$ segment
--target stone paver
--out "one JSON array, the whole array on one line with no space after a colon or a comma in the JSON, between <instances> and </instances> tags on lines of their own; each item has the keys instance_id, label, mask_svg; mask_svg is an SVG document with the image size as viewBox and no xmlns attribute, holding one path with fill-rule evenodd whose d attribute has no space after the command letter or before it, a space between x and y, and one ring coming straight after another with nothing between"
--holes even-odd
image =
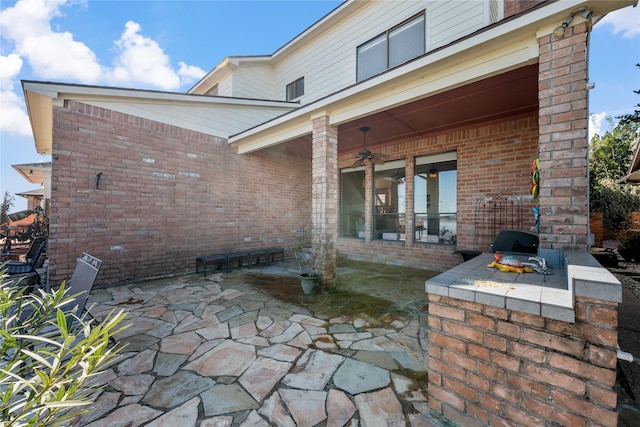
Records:
<instances>
[{"instance_id":1,"label":"stone paver","mask_svg":"<svg viewBox=\"0 0 640 427\"><path fill-rule=\"evenodd\" d=\"M389 371L370 364L352 359L347 359L336 372L333 379L335 386L353 395L355 395L389 386L391 380Z\"/></svg>"},{"instance_id":2,"label":"stone paver","mask_svg":"<svg viewBox=\"0 0 640 427\"><path fill-rule=\"evenodd\" d=\"M424 378L426 345L418 319L387 315L376 318L365 313L331 317L313 313L309 307L278 299L261 289L260 284L245 282L243 272L213 274L208 277L190 276L119 287L94 290L91 301L97 302L91 313L107 314L113 307L126 309L132 326L116 336L117 341L128 344L119 361L94 380L96 386L107 385L97 395L92 411L76 421L75 426L155 426L203 427L274 426L291 427L325 425L329 427L391 425L438 426L428 415L429 408L425 388L415 379Z\"/></svg>"}]
</instances>

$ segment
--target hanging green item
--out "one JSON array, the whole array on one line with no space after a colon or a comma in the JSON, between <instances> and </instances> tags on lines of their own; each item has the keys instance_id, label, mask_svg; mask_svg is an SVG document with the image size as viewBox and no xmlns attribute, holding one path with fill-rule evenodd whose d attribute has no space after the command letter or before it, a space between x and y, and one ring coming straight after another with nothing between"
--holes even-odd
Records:
<instances>
[{"instance_id":1,"label":"hanging green item","mask_svg":"<svg viewBox=\"0 0 640 427\"><path fill-rule=\"evenodd\" d=\"M538 201L539 195L539 183L540 173L539 158L537 158L532 162L531 169L532 182L530 191L534 199L534 200Z\"/></svg>"}]
</instances>

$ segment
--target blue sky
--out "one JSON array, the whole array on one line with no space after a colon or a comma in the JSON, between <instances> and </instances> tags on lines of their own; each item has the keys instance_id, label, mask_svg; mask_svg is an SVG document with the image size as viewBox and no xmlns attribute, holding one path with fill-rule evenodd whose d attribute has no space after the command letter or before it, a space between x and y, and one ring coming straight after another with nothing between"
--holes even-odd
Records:
<instances>
[{"instance_id":1,"label":"blue sky","mask_svg":"<svg viewBox=\"0 0 640 427\"><path fill-rule=\"evenodd\" d=\"M12 194L37 188L23 179L10 165L51 160L36 153L26 113L20 80L36 80L150 89L184 92L226 56L270 54L337 6L341 1L327 0L277 1L269 0L247 1L240 0L158 1L25 0L13 1L1 0L0 9L0 198L7 191ZM634 65L640 62L640 7L625 9L609 15L595 26L591 36L590 79L597 85L590 93L590 112L594 117L592 132L607 126L604 117L632 112L640 97L632 92L640 89L640 70ZM17 196L12 211L26 209L26 200Z\"/></svg>"}]
</instances>

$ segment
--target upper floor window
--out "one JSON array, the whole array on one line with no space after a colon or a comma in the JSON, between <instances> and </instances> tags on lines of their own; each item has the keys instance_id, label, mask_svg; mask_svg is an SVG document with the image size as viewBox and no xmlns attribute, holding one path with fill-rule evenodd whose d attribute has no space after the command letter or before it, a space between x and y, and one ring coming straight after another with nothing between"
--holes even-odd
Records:
<instances>
[{"instance_id":1,"label":"upper floor window","mask_svg":"<svg viewBox=\"0 0 640 427\"><path fill-rule=\"evenodd\" d=\"M296 99L304 95L304 77L301 77L286 86L286 100L291 101Z\"/></svg>"},{"instance_id":2,"label":"upper floor window","mask_svg":"<svg viewBox=\"0 0 640 427\"><path fill-rule=\"evenodd\" d=\"M425 52L425 17L423 13L413 18L360 45L357 49L357 81L363 80L417 57Z\"/></svg>"}]
</instances>

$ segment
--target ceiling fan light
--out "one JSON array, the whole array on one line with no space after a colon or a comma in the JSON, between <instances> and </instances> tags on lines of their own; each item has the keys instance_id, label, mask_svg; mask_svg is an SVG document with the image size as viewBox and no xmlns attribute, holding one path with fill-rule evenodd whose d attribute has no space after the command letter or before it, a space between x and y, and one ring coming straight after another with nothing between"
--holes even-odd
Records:
<instances>
[{"instance_id":1,"label":"ceiling fan light","mask_svg":"<svg viewBox=\"0 0 640 427\"><path fill-rule=\"evenodd\" d=\"M435 168L433 167L429 170L428 175L429 177L434 179L438 177L438 170Z\"/></svg>"}]
</instances>

